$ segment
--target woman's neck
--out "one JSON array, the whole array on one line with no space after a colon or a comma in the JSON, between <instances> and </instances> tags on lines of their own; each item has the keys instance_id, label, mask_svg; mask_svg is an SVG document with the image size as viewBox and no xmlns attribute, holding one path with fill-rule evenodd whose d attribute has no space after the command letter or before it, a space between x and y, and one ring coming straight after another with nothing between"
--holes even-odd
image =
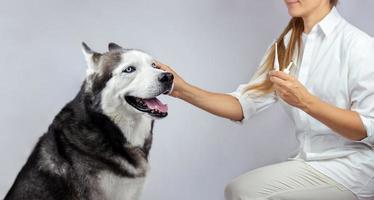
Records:
<instances>
[{"instance_id":1,"label":"woman's neck","mask_svg":"<svg viewBox=\"0 0 374 200\"><path fill-rule=\"evenodd\" d=\"M302 17L304 22L304 33L308 33L311 31L315 24L316 24L321 21L324 17L328 15L331 10L331 6L329 4L327 5L322 5L318 8L313 11L307 15Z\"/></svg>"}]
</instances>

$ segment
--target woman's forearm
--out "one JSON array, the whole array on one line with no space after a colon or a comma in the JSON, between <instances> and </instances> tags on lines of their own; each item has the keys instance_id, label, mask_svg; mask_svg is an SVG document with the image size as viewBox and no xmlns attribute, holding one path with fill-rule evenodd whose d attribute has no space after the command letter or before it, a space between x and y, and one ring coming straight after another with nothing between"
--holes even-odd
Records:
<instances>
[{"instance_id":1,"label":"woman's forearm","mask_svg":"<svg viewBox=\"0 0 374 200\"><path fill-rule=\"evenodd\" d=\"M239 102L236 98L232 96L227 94L217 93L210 92L189 84L185 84L179 96L179 98L212 114L226 118L234 120L239 121L243 119L243 114L241 106Z\"/></svg>"},{"instance_id":2,"label":"woman's forearm","mask_svg":"<svg viewBox=\"0 0 374 200\"><path fill-rule=\"evenodd\" d=\"M330 128L336 132L349 139L358 141L366 137L367 135L366 131L360 118L358 113L354 111L342 109L335 106L329 104L321 100L317 96L312 96L304 110L307 113L316 119L320 121Z\"/></svg>"},{"instance_id":3,"label":"woman's forearm","mask_svg":"<svg viewBox=\"0 0 374 200\"><path fill-rule=\"evenodd\" d=\"M244 115L240 104L238 100L234 97L230 95L226 94L216 93L210 92L191 85L182 79L173 69L166 65L156 61L155 63L156 67L169 72L173 74L174 78L174 88L170 95L174 97L179 98L189 103L215 115L226 118L238 121L242 120Z\"/></svg>"}]
</instances>

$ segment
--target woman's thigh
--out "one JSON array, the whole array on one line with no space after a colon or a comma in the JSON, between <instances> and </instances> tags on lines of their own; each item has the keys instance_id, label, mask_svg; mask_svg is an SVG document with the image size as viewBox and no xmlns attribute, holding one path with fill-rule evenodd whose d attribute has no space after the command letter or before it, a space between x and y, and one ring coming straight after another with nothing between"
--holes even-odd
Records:
<instances>
[{"instance_id":1,"label":"woman's thigh","mask_svg":"<svg viewBox=\"0 0 374 200\"><path fill-rule=\"evenodd\" d=\"M225 188L225 196L226 200L263 200L268 199L279 200L284 199L291 200L295 199L300 200L324 199L335 200L355 200L357 199L353 193L331 179L311 167L302 161L289 161L281 163L267 166L256 169L239 176L231 181Z\"/></svg>"}]
</instances>

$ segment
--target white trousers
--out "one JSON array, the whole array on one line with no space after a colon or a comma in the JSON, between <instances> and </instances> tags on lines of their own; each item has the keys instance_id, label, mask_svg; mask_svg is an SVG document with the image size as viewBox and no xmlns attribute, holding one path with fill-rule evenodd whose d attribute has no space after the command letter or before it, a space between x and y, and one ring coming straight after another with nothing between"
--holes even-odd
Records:
<instances>
[{"instance_id":1,"label":"white trousers","mask_svg":"<svg viewBox=\"0 0 374 200\"><path fill-rule=\"evenodd\" d=\"M225 196L226 200L357 200L357 197L348 189L321 173L302 161L288 161L281 163L267 166L256 169L239 176L231 181L225 188Z\"/></svg>"}]
</instances>

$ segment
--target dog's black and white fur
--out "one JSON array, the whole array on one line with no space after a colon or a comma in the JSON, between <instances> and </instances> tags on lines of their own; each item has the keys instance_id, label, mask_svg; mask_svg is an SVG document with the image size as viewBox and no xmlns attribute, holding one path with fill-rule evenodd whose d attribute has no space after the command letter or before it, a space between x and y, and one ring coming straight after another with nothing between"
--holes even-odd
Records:
<instances>
[{"instance_id":1,"label":"dog's black and white fur","mask_svg":"<svg viewBox=\"0 0 374 200\"><path fill-rule=\"evenodd\" d=\"M152 58L147 54L138 50L125 49L113 43L109 43L109 51L101 54L93 51L83 42L83 50L88 66L86 78L77 96L59 112L45 134L41 137L26 163L18 175L5 200L138 200L141 192L148 168L148 156L152 141L152 131L154 120L167 116L167 107L154 97L170 91L173 80L172 74L157 69Z\"/></svg>"}]
</instances>

